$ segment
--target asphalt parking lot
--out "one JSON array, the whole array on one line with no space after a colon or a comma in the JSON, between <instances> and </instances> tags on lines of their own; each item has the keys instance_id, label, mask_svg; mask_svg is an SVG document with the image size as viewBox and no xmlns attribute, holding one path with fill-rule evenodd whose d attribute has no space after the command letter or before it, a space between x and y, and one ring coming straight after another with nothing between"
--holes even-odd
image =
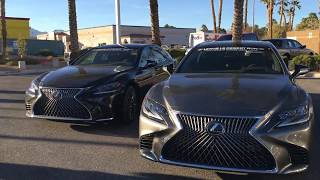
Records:
<instances>
[{"instance_id":1,"label":"asphalt parking lot","mask_svg":"<svg viewBox=\"0 0 320 180\"><path fill-rule=\"evenodd\" d=\"M318 152L320 152L319 123L316 121L315 126L313 140L313 152L311 156L311 166L308 172L294 175L236 175L217 173L213 171L189 168L178 167L154 163L141 158L138 151L138 122L127 126L123 126L112 124L102 126L92 125L80 125L61 123L44 120L39 120L29 119L25 117L24 99L24 92L27 87L34 76L0 76L0 179L116 179L224 179L239 179L243 180L252 179L271 179L275 180L280 179L316 179L320 177L320 157ZM320 119L320 79L316 80L312 79L299 80L299 84L307 90L312 95L316 113L316 120Z\"/></svg>"}]
</instances>

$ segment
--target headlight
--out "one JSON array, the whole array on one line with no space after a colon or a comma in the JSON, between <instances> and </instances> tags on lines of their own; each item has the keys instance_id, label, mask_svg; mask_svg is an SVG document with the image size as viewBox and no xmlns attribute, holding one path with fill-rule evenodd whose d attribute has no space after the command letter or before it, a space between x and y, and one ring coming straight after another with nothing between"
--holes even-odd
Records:
<instances>
[{"instance_id":1,"label":"headlight","mask_svg":"<svg viewBox=\"0 0 320 180\"><path fill-rule=\"evenodd\" d=\"M39 84L38 81L34 80L31 82L30 88L29 86L28 91L34 94L36 94L37 93L39 89L38 84Z\"/></svg>"},{"instance_id":2,"label":"headlight","mask_svg":"<svg viewBox=\"0 0 320 180\"><path fill-rule=\"evenodd\" d=\"M119 82L114 82L112 83L111 83L103 85L98 86L94 88L94 93L92 93L96 95L110 93L118 90L121 85Z\"/></svg>"},{"instance_id":3,"label":"headlight","mask_svg":"<svg viewBox=\"0 0 320 180\"><path fill-rule=\"evenodd\" d=\"M153 120L162 124L168 125L167 124L165 120L167 116L168 117L169 116L167 111L165 107L164 107L158 103L150 99L146 98L142 106L142 112L149 118Z\"/></svg>"},{"instance_id":4,"label":"headlight","mask_svg":"<svg viewBox=\"0 0 320 180\"><path fill-rule=\"evenodd\" d=\"M282 122L277 126L279 127L289 126L292 125L301 124L306 122L309 121L310 117L310 111L308 103L301 105L295 109L283 112L279 114L279 117Z\"/></svg>"}]
</instances>

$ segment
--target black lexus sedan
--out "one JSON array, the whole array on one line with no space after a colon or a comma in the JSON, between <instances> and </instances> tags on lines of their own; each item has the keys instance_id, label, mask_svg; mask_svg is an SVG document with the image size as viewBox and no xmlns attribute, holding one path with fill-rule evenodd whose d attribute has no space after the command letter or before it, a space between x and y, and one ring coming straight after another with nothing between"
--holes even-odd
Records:
<instances>
[{"instance_id":1,"label":"black lexus sedan","mask_svg":"<svg viewBox=\"0 0 320 180\"><path fill-rule=\"evenodd\" d=\"M33 80L29 88L26 92L26 115L29 117L54 120L84 122L99 122L113 120L121 120L125 122L131 122L138 118L139 114L139 104L148 90L155 84L168 78L173 70L174 61L168 53L156 45L111 45L107 46L94 48L83 54L72 62L69 66L43 74Z\"/></svg>"},{"instance_id":2,"label":"black lexus sedan","mask_svg":"<svg viewBox=\"0 0 320 180\"><path fill-rule=\"evenodd\" d=\"M198 45L184 58L174 74L167 80L156 85L150 89L143 102L140 117L140 152L143 157L158 162L177 165L231 172L284 174L305 171L309 165L309 160L311 125L314 118L314 113L311 99L309 95L295 83L295 78L299 75L305 73L309 70L302 66L298 66L293 74L289 73L283 61L274 46L270 42L244 41L237 43L228 41L224 42L209 42Z\"/></svg>"}]
</instances>

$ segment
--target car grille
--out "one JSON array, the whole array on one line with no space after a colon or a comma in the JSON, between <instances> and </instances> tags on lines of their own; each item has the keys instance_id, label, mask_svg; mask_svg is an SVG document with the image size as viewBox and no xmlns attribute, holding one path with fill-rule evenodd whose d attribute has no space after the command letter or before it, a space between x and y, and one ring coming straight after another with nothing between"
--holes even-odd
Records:
<instances>
[{"instance_id":1,"label":"car grille","mask_svg":"<svg viewBox=\"0 0 320 180\"><path fill-rule=\"evenodd\" d=\"M162 159L190 165L202 166L210 168L225 168L247 170L273 170L275 167L275 161L271 153L261 144L250 135L249 132L258 119L256 118L232 118L185 115L178 115L183 127L183 129L179 132L165 144L162 150ZM207 130L207 126L213 122L217 122L223 125L225 129L224 133L214 135Z\"/></svg>"},{"instance_id":2,"label":"car grille","mask_svg":"<svg viewBox=\"0 0 320 180\"><path fill-rule=\"evenodd\" d=\"M148 150L152 149L153 140L154 136L152 135L143 135L145 136L141 136L140 139L140 149L144 150Z\"/></svg>"},{"instance_id":3,"label":"car grille","mask_svg":"<svg viewBox=\"0 0 320 180\"><path fill-rule=\"evenodd\" d=\"M300 147L293 145L287 145L287 148L290 155L291 161L294 165L305 165L309 164L309 155L307 150L301 147Z\"/></svg>"},{"instance_id":4,"label":"car grille","mask_svg":"<svg viewBox=\"0 0 320 180\"><path fill-rule=\"evenodd\" d=\"M55 118L67 118L84 119L88 119L91 117L87 109L75 99L75 96L82 90L80 89L60 89L48 88L44 88L42 89L41 90L41 96L35 104L33 109L34 113L34 115L39 116L44 116L50 118L50 117Z\"/></svg>"}]
</instances>

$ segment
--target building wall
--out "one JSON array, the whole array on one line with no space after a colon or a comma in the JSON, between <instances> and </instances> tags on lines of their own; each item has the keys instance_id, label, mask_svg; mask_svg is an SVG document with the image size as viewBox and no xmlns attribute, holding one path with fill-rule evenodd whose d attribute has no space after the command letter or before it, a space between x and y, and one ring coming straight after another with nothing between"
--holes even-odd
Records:
<instances>
[{"instance_id":1,"label":"building wall","mask_svg":"<svg viewBox=\"0 0 320 180\"><path fill-rule=\"evenodd\" d=\"M30 32L29 19L27 18L12 18L8 17L6 18L7 30L7 38L10 39L29 39L30 37ZM2 37L1 28L0 26L0 37Z\"/></svg>"},{"instance_id":2,"label":"building wall","mask_svg":"<svg viewBox=\"0 0 320 180\"><path fill-rule=\"evenodd\" d=\"M97 27L93 28L79 29L78 32L78 36L80 45L82 48L91 47L95 47L104 44L113 44L115 41L114 37L114 33L113 26L107 26L103 27Z\"/></svg>"},{"instance_id":3,"label":"building wall","mask_svg":"<svg viewBox=\"0 0 320 180\"><path fill-rule=\"evenodd\" d=\"M318 30L307 30L303 31L292 31L287 33L287 38L292 39L298 40L300 43L307 46L307 48L311 49L317 53L320 53L320 31Z\"/></svg>"}]
</instances>

